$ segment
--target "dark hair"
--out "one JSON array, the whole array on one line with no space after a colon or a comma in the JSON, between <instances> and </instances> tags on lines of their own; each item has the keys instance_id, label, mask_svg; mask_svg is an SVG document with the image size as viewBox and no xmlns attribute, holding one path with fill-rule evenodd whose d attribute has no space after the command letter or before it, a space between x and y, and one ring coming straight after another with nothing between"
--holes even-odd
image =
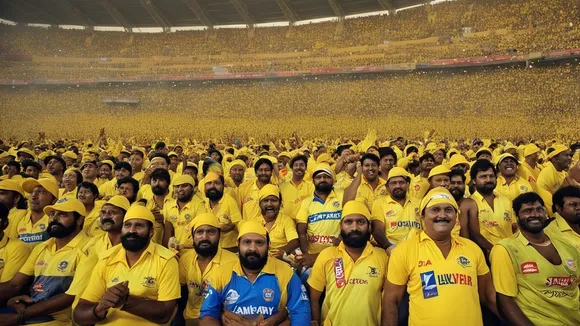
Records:
<instances>
[{"instance_id":1,"label":"dark hair","mask_svg":"<svg viewBox=\"0 0 580 326\"><path fill-rule=\"evenodd\" d=\"M170 160L168 156L168 155L158 152L160 153L155 153L155 154L151 156L150 161L154 158L159 157L163 158L169 166L170 162Z\"/></svg>"},{"instance_id":2,"label":"dark hair","mask_svg":"<svg viewBox=\"0 0 580 326\"><path fill-rule=\"evenodd\" d=\"M297 155L293 157L290 162L290 168L292 168L295 162L299 161L303 161L307 167L308 163L308 158L304 155Z\"/></svg>"},{"instance_id":3,"label":"dark hair","mask_svg":"<svg viewBox=\"0 0 580 326\"><path fill-rule=\"evenodd\" d=\"M492 162L489 161L484 159L479 159L473 164L471 168L470 173L471 180L475 180L479 172L483 172L492 169L495 176L496 175L497 177L497 172L495 167Z\"/></svg>"},{"instance_id":4,"label":"dark hair","mask_svg":"<svg viewBox=\"0 0 580 326\"><path fill-rule=\"evenodd\" d=\"M380 159L381 159L386 156L390 155L393 156L396 165L397 161L397 156L394 150L390 147L385 147L387 148L381 148L379 149Z\"/></svg>"},{"instance_id":5,"label":"dark hair","mask_svg":"<svg viewBox=\"0 0 580 326\"><path fill-rule=\"evenodd\" d=\"M80 171L76 169L73 169L75 170L71 170L75 173L77 181L76 183L77 187L83 182L83 177Z\"/></svg>"},{"instance_id":6,"label":"dark hair","mask_svg":"<svg viewBox=\"0 0 580 326\"><path fill-rule=\"evenodd\" d=\"M2 222L1 224L0 222L0 230L3 230L8 226L9 222L8 216L9 214L9 210L7 206L1 202L0 203L0 218ZM6 235L3 236L6 237Z\"/></svg>"},{"instance_id":7,"label":"dark hair","mask_svg":"<svg viewBox=\"0 0 580 326\"><path fill-rule=\"evenodd\" d=\"M235 158L241 160L245 162L249 159L248 156L244 155L239 155Z\"/></svg>"},{"instance_id":8,"label":"dark hair","mask_svg":"<svg viewBox=\"0 0 580 326\"><path fill-rule=\"evenodd\" d=\"M487 149L480 149L476 154L476 158L478 158L485 153L489 153L487 154L492 155L491 151Z\"/></svg>"},{"instance_id":9,"label":"dark hair","mask_svg":"<svg viewBox=\"0 0 580 326\"><path fill-rule=\"evenodd\" d=\"M196 176L199 172L198 168L197 168L194 166L189 166L185 165L187 166L183 166L182 171L183 173L186 170L190 169L195 171L194 175L195 174Z\"/></svg>"},{"instance_id":10,"label":"dark hair","mask_svg":"<svg viewBox=\"0 0 580 326\"><path fill-rule=\"evenodd\" d=\"M407 168L408 171L412 170L411 169L420 167L420 165L419 161L415 160L411 160L408 165Z\"/></svg>"},{"instance_id":11,"label":"dark hair","mask_svg":"<svg viewBox=\"0 0 580 326\"><path fill-rule=\"evenodd\" d=\"M445 149L441 148L437 148L434 152L434 153L438 151L442 151L444 159L446 157L447 151Z\"/></svg>"},{"instance_id":12,"label":"dark hair","mask_svg":"<svg viewBox=\"0 0 580 326\"><path fill-rule=\"evenodd\" d=\"M222 160L223 160L223 156L220 151L217 150L213 148L211 148L208 152L208 156L211 156L211 154L216 153L217 153L219 157L220 158L216 161L221 164Z\"/></svg>"},{"instance_id":13,"label":"dark hair","mask_svg":"<svg viewBox=\"0 0 580 326\"><path fill-rule=\"evenodd\" d=\"M151 180L155 179L159 180L160 179L164 180L168 183L172 182L171 181L171 177L169 173L166 169L161 168L157 168L151 173L150 178Z\"/></svg>"},{"instance_id":14,"label":"dark hair","mask_svg":"<svg viewBox=\"0 0 580 326\"><path fill-rule=\"evenodd\" d=\"M154 149L155 149L156 152L158 150L166 147L166 144L162 141L158 142L157 142Z\"/></svg>"},{"instance_id":15,"label":"dark hair","mask_svg":"<svg viewBox=\"0 0 580 326\"><path fill-rule=\"evenodd\" d=\"M554 213L557 211L556 207L558 206L562 208L564 204L564 198L567 197L580 198L580 188L573 186L567 186L559 189L554 193L552 199L553 203L552 205L552 209Z\"/></svg>"},{"instance_id":16,"label":"dark hair","mask_svg":"<svg viewBox=\"0 0 580 326\"><path fill-rule=\"evenodd\" d=\"M134 192L134 196L130 199L129 200L131 204L134 202L135 202L139 189L139 182L133 178L131 177L126 177L117 181L117 188L118 188L123 184L129 183L132 184Z\"/></svg>"},{"instance_id":17,"label":"dark hair","mask_svg":"<svg viewBox=\"0 0 580 326\"><path fill-rule=\"evenodd\" d=\"M274 167L272 162L269 159L265 158L260 158L259 161L258 159L254 165L254 171L257 172L259 168L262 164L266 164L273 170Z\"/></svg>"},{"instance_id":18,"label":"dark hair","mask_svg":"<svg viewBox=\"0 0 580 326\"><path fill-rule=\"evenodd\" d=\"M464 171L460 169L452 169L448 174L450 178L450 180L455 176L461 176L463 182L465 183L466 181L466 177Z\"/></svg>"},{"instance_id":19,"label":"dark hair","mask_svg":"<svg viewBox=\"0 0 580 326\"><path fill-rule=\"evenodd\" d=\"M121 169L125 169L132 173L132 167L128 162L122 161L121 162L117 162L114 167L114 171L121 170Z\"/></svg>"},{"instance_id":20,"label":"dark hair","mask_svg":"<svg viewBox=\"0 0 580 326\"><path fill-rule=\"evenodd\" d=\"M9 161L7 164L7 166L11 166L16 168L18 172L19 171L21 170L21 166L20 162L16 161Z\"/></svg>"},{"instance_id":21,"label":"dark hair","mask_svg":"<svg viewBox=\"0 0 580 326\"><path fill-rule=\"evenodd\" d=\"M94 194L95 198L97 198L99 197L99 193L98 188L95 184L91 182L84 181L79 184L77 192L77 199L78 197L78 191L82 188L88 189Z\"/></svg>"},{"instance_id":22,"label":"dark hair","mask_svg":"<svg viewBox=\"0 0 580 326\"><path fill-rule=\"evenodd\" d=\"M380 160L378 156L372 153L366 153L360 158L360 162L362 165L364 161L368 159L372 160L374 162L378 165L380 164Z\"/></svg>"},{"instance_id":23,"label":"dark hair","mask_svg":"<svg viewBox=\"0 0 580 326\"><path fill-rule=\"evenodd\" d=\"M435 159L433 155L434 154L428 153L423 154L419 159L420 164L421 163L425 160L430 159L434 161L435 161Z\"/></svg>"},{"instance_id":24,"label":"dark hair","mask_svg":"<svg viewBox=\"0 0 580 326\"><path fill-rule=\"evenodd\" d=\"M32 166L39 171L42 169L39 163L38 163L34 161L29 159L26 159L22 161L21 162L23 170L25 170L30 166Z\"/></svg>"},{"instance_id":25,"label":"dark hair","mask_svg":"<svg viewBox=\"0 0 580 326\"><path fill-rule=\"evenodd\" d=\"M418 152L418 148L416 146L412 145L408 147L405 152L407 152L404 154L408 155L413 152L419 153Z\"/></svg>"},{"instance_id":26,"label":"dark hair","mask_svg":"<svg viewBox=\"0 0 580 326\"><path fill-rule=\"evenodd\" d=\"M527 193L521 194L514 199L512 203L512 207L514 211L514 212L519 218L518 213L519 211L523 205L524 204L531 204L537 202L538 202L543 206L544 206L544 202L540 196L540 195L534 192L529 192Z\"/></svg>"},{"instance_id":27,"label":"dark hair","mask_svg":"<svg viewBox=\"0 0 580 326\"><path fill-rule=\"evenodd\" d=\"M233 148L229 147L231 148L227 148L226 147L225 152L229 154L234 155L234 148Z\"/></svg>"},{"instance_id":28,"label":"dark hair","mask_svg":"<svg viewBox=\"0 0 580 326\"><path fill-rule=\"evenodd\" d=\"M136 149L132 151L131 152L131 156L133 155L137 155L144 159L144 153L141 151Z\"/></svg>"}]
</instances>

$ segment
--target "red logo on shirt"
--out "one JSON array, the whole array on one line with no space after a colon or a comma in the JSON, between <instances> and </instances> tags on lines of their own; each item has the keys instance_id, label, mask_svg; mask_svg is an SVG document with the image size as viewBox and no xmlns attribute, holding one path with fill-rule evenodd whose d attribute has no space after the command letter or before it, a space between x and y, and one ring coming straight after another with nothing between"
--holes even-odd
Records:
<instances>
[{"instance_id":1,"label":"red logo on shirt","mask_svg":"<svg viewBox=\"0 0 580 326\"><path fill-rule=\"evenodd\" d=\"M341 288L345 286L347 284L344 273L344 267L342 258L335 258L334 261L334 270L337 288Z\"/></svg>"},{"instance_id":2,"label":"red logo on shirt","mask_svg":"<svg viewBox=\"0 0 580 326\"><path fill-rule=\"evenodd\" d=\"M539 273L539 270L537 264L534 262L525 262L521 264L521 268L522 274L532 274Z\"/></svg>"},{"instance_id":3,"label":"red logo on shirt","mask_svg":"<svg viewBox=\"0 0 580 326\"><path fill-rule=\"evenodd\" d=\"M556 285L558 286L567 287L575 283L577 277L573 276L569 276L567 277L548 277L546 280L546 286L552 286Z\"/></svg>"},{"instance_id":4,"label":"red logo on shirt","mask_svg":"<svg viewBox=\"0 0 580 326\"><path fill-rule=\"evenodd\" d=\"M432 262L431 264L430 260L425 261L427 262L423 261L419 261L418 266L418 267L422 267L432 265Z\"/></svg>"}]
</instances>

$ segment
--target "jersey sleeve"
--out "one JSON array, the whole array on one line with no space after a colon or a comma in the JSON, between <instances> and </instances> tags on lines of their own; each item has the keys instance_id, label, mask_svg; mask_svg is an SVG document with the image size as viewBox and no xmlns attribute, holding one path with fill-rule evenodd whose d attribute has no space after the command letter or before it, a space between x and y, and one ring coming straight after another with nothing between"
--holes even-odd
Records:
<instances>
[{"instance_id":1,"label":"jersey sleeve","mask_svg":"<svg viewBox=\"0 0 580 326\"><path fill-rule=\"evenodd\" d=\"M178 275L179 271L178 263L176 258L172 257L165 264L163 269L160 274L159 279L159 290L158 297L157 301L168 301L175 300L181 297L181 290L180 285L179 278L174 276Z\"/></svg>"},{"instance_id":2,"label":"jersey sleeve","mask_svg":"<svg viewBox=\"0 0 580 326\"><path fill-rule=\"evenodd\" d=\"M304 199L306 200L303 200L296 216L296 222L299 223L305 223L305 225L308 221L308 210L309 204L308 199Z\"/></svg>"},{"instance_id":3,"label":"jersey sleeve","mask_svg":"<svg viewBox=\"0 0 580 326\"><path fill-rule=\"evenodd\" d=\"M100 260L95 267L86 288L81 295L81 299L96 303L102 298L106 291L106 282L105 278L103 274L106 267L106 260Z\"/></svg>"},{"instance_id":4,"label":"jersey sleeve","mask_svg":"<svg viewBox=\"0 0 580 326\"><path fill-rule=\"evenodd\" d=\"M65 293L72 296L80 296L83 292L83 291L87 286L94 268L98 261L98 257L95 253L91 253L87 256L81 256L72 282L69 288Z\"/></svg>"},{"instance_id":5,"label":"jersey sleeve","mask_svg":"<svg viewBox=\"0 0 580 326\"><path fill-rule=\"evenodd\" d=\"M236 225L241 221L242 217L239 207L236 205L235 200L231 200L229 203L229 207L228 208L230 221L234 224L236 224Z\"/></svg>"},{"instance_id":6,"label":"jersey sleeve","mask_svg":"<svg viewBox=\"0 0 580 326\"><path fill-rule=\"evenodd\" d=\"M410 274L407 263L408 256L406 250L405 250L407 246L399 246L393 250L388 263L387 274L387 280L391 283L397 285L406 285Z\"/></svg>"},{"instance_id":7,"label":"jersey sleeve","mask_svg":"<svg viewBox=\"0 0 580 326\"><path fill-rule=\"evenodd\" d=\"M221 311L223 299L221 292L221 287L218 285L221 273L217 273L213 275L210 275L207 281L207 287L204 291L204 299L201 306L199 318L208 317L212 317L220 321L221 315Z\"/></svg>"},{"instance_id":8,"label":"jersey sleeve","mask_svg":"<svg viewBox=\"0 0 580 326\"><path fill-rule=\"evenodd\" d=\"M310 305L306 289L296 274L293 273L287 285L287 291L288 295L287 308L292 326L297 325L310 325L311 313Z\"/></svg>"},{"instance_id":9,"label":"jersey sleeve","mask_svg":"<svg viewBox=\"0 0 580 326\"><path fill-rule=\"evenodd\" d=\"M179 280L182 285L186 284L187 282L188 267L192 264L191 259L192 255L191 251L184 254L184 255L180 257L179 262Z\"/></svg>"},{"instance_id":10,"label":"jersey sleeve","mask_svg":"<svg viewBox=\"0 0 580 326\"><path fill-rule=\"evenodd\" d=\"M518 293L516 276L510 256L506 248L501 245L495 245L492 249L490 256L490 261L492 268L492 277L494 286L497 292L510 297L516 297L517 293Z\"/></svg>"},{"instance_id":11,"label":"jersey sleeve","mask_svg":"<svg viewBox=\"0 0 580 326\"><path fill-rule=\"evenodd\" d=\"M326 255L324 251L319 254L314 264L310 275L307 281L310 286L314 289L321 292L323 291L326 285L326 275L325 271L326 259Z\"/></svg>"},{"instance_id":12,"label":"jersey sleeve","mask_svg":"<svg viewBox=\"0 0 580 326\"><path fill-rule=\"evenodd\" d=\"M375 200L375 202L373 204L371 218L371 220L376 220L385 223L385 221L382 206L380 202L380 200Z\"/></svg>"},{"instance_id":13,"label":"jersey sleeve","mask_svg":"<svg viewBox=\"0 0 580 326\"><path fill-rule=\"evenodd\" d=\"M30 276L34 276L35 265L38 258L40 254L44 247L44 245L40 244L42 245L37 245L32 251L28 258L22 267L19 272L25 275Z\"/></svg>"},{"instance_id":14,"label":"jersey sleeve","mask_svg":"<svg viewBox=\"0 0 580 326\"><path fill-rule=\"evenodd\" d=\"M30 254L30 250L29 246L20 241L9 240L8 244L6 247L7 258L5 262L4 268L1 274L0 279L0 283L9 281L18 273L26 262Z\"/></svg>"},{"instance_id":15,"label":"jersey sleeve","mask_svg":"<svg viewBox=\"0 0 580 326\"><path fill-rule=\"evenodd\" d=\"M298 239L298 235L295 224L291 218L285 217L284 230L285 236L287 241L289 242L295 239Z\"/></svg>"}]
</instances>

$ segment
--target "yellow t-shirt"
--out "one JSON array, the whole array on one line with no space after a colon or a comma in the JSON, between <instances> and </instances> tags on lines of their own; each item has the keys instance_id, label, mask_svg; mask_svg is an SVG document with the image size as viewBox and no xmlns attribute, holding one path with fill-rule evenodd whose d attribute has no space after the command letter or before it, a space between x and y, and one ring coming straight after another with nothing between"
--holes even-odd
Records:
<instances>
[{"instance_id":1,"label":"yellow t-shirt","mask_svg":"<svg viewBox=\"0 0 580 326\"><path fill-rule=\"evenodd\" d=\"M96 236L92 237L85 247L85 251L91 254L99 255L113 247L113 246L110 240L108 232L104 232Z\"/></svg>"},{"instance_id":2,"label":"yellow t-shirt","mask_svg":"<svg viewBox=\"0 0 580 326\"><path fill-rule=\"evenodd\" d=\"M534 191L532 185L525 179L521 177L516 176L516 178L508 185L504 177L500 175L497 178L497 185L495 191L501 195L505 196L507 198L512 201L521 194Z\"/></svg>"},{"instance_id":3,"label":"yellow t-shirt","mask_svg":"<svg viewBox=\"0 0 580 326\"><path fill-rule=\"evenodd\" d=\"M193 240L191 236L191 231L188 226L192 219L193 219L198 215L206 212L205 203L196 193L189 202L180 209L176 199L164 206L163 210L163 214L166 222L170 222L173 226L174 230L174 235L179 244L193 246Z\"/></svg>"},{"instance_id":4,"label":"yellow t-shirt","mask_svg":"<svg viewBox=\"0 0 580 326\"><path fill-rule=\"evenodd\" d=\"M114 178L104 183L104 184L98 187L99 195L102 199L102 197L113 196L117 194L117 183L118 179Z\"/></svg>"},{"instance_id":5,"label":"yellow t-shirt","mask_svg":"<svg viewBox=\"0 0 580 326\"><path fill-rule=\"evenodd\" d=\"M355 200L360 202L366 205L370 212L372 210L375 200L379 199L388 195L388 192L386 188L386 181L379 177L378 186L373 190L371 186L365 178L364 175L361 179L361 183L358 188Z\"/></svg>"},{"instance_id":6,"label":"yellow t-shirt","mask_svg":"<svg viewBox=\"0 0 580 326\"><path fill-rule=\"evenodd\" d=\"M75 199L76 197L78 188L76 187L71 191L67 192L65 188L60 188L59 191L59 199L66 198L71 199Z\"/></svg>"},{"instance_id":7,"label":"yellow t-shirt","mask_svg":"<svg viewBox=\"0 0 580 326\"><path fill-rule=\"evenodd\" d=\"M57 251L55 238L52 238L36 246L19 272L25 275L34 277L33 283L30 287L30 296L34 302L42 301L67 292L72 283L76 272L81 266L83 261L88 257L87 253L82 250L85 246L89 239L82 230L78 235L73 238L67 245ZM39 317L37 323L48 326L67 325L72 325L71 318L71 307L65 309L51 314L47 316ZM35 323L34 318L26 321L28 323Z\"/></svg>"},{"instance_id":8,"label":"yellow t-shirt","mask_svg":"<svg viewBox=\"0 0 580 326\"><path fill-rule=\"evenodd\" d=\"M298 234L296 230L296 226L294 220L287 216L281 211L280 212L274 222L274 223L268 231L269 237L270 237L269 252L270 254L274 254L280 249L286 245L291 241L298 238ZM261 222L266 225L264 218Z\"/></svg>"},{"instance_id":9,"label":"yellow t-shirt","mask_svg":"<svg viewBox=\"0 0 580 326\"><path fill-rule=\"evenodd\" d=\"M309 254L315 254L319 253L324 249L333 245L332 237L338 237L340 230L340 222L342 211L343 192L339 191L333 190L324 202L318 197L314 195L304 200L298 213L296 220L297 223L307 223L308 251Z\"/></svg>"},{"instance_id":10,"label":"yellow t-shirt","mask_svg":"<svg viewBox=\"0 0 580 326\"><path fill-rule=\"evenodd\" d=\"M24 209L18 209L14 206L9 212L8 218L9 222L8 228L6 229L5 230L5 234L9 237L14 239L18 238L18 231L17 227L21 219L25 216L26 216L28 211Z\"/></svg>"},{"instance_id":11,"label":"yellow t-shirt","mask_svg":"<svg viewBox=\"0 0 580 326\"><path fill-rule=\"evenodd\" d=\"M256 180L252 181L247 181L242 184L238 189L238 202L240 203L241 207L242 218L245 220L251 220L260 221L261 217L261 211L259 205L259 189L257 185Z\"/></svg>"},{"instance_id":12,"label":"yellow t-shirt","mask_svg":"<svg viewBox=\"0 0 580 326\"><path fill-rule=\"evenodd\" d=\"M520 165L518 168L518 174L532 184L536 184L540 173L541 173L541 166L537 163L535 168L532 168L526 161L522 161L521 163L520 161Z\"/></svg>"},{"instance_id":13,"label":"yellow t-shirt","mask_svg":"<svg viewBox=\"0 0 580 326\"><path fill-rule=\"evenodd\" d=\"M512 235L512 223L516 222L511 205L511 201L507 198L494 192L494 208L492 209L484 198L479 192L475 191L471 197L477 205L478 209L478 216L480 231L481 235L487 239L491 244L495 245L499 241Z\"/></svg>"},{"instance_id":14,"label":"yellow t-shirt","mask_svg":"<svg viewBox=\"0 0 580 326\"><path fill-rule=\"evenodd\" d=\"M398 285L406 285L410 297L409 320L409 325L483 325L478 290L478 277L489 273L482 251L475 243L462 237L452 236L452 247L447 257L443 257L441 251L430 237L423 231L418 235L400 243L393 251L390 257L387 273L387 278L390 283Z\"/></svg>"},{"instance_id":15,"label":"yellow t-shirt","mask_svg":"<svg viewBox=\"0 0 580 326\"><path fill-rule=\"evenodd\" d=\"M80 298L97 304L109 287L128 281L130 295L148 300L163 301L171 301L180 298L179 271L178 263L173 253L160 245L150 242L148 246L139 259L130 269L127 264L125 249L121 246L115 246L99 256L99 260L95 267L87 287ZM117 325L121 326L130 325L158 325L143 318L112 307L108 312L105 321L96 324Z\"/></svg>"},{"instance_id":16,"label":"yellow t-shirt","mask_svg":"<svg viewBox=\"0 0 580 326\"><path fill-rule=\"evenodd\" d=\"M553 265L542 256L528 241L520 232L519 234L503 240L493 247L490 258L494 286L497 292L515 299L518 306L534 325L550 326L563 325L580 325L580 299L578 286L580 282L580 253L574 246L556 238L551 238L552 243L557 250L562 261L561 265Z\"/></svg>"},{"instance_id":17,"label":"yellow t-shirt","mask_svg":"<svg viewBox=\"0 0 580 326\"><path fill-rule=\"evenodd\" d=\"M48 226L49 222L49 218L46 214L39 220L33 224L30 218L31 216L31 211L28 211L26 215L21 218L15 228L18 238L25 243L29 245L31 249L37 245L49 239L49 236L46 230Z\"/></svg>"},{"instance_id":18,"label":"yellow t-shirt","mask_svg":"<svg viewBox=\"0 0 580 326\"><path fill-rule=\"evenodd\" d=\"M420 175L419 175L412 179L409 192L412 196L420 201L421 201L428 191L430 186L430 183L427 178L420 177L422 176Z\"/></svg>"},{"instance_id":19,"label":"yellow t-shirt","mask_svg":"<svg viewBox=\"0 0 580 326\"><path fill-rule=\"evenodd\" d=\"M237 247L238 225L242 218L241 214L235 199L226 193L225 192L223 196L215 207L211 208L210 205L209 199L205 198L205 205L206 211L214 213L218 219L218 223L227 224L228 220L232 222L237 227L227 233L221 232L220 235L220 248L230 248Z\"/></svg>"},{"instance_id":20,"label":"yellow t-shirt","mask_svg":"<svg viewBox=\"0 0 580 326\"><path fill-rule=\"evenodd\" d=\"M543 231L551 238L553 237L558 238L575 246L580 253L580 234L575 232L561 215L557 213L554 213L555 220L550 223Z\"/></svg>"},{"instance_id":21,"label":"yellow t-shirt","mask_svg":"<svg viewBox=\"0 0 580 326\"><path fill-rule=\"evenodd\" d=\"M566 172L564 171L558 172L552 163L548 162L544 168L543 168L538 177L537 184L538 188L546 189L550 194L554 194L559 188L564 181L566 177Z\"/></svg>"},{"instance_id":22,"label":"yellow t-shirt","mask_svg":"<svg viewBox=\"0 0 580 326\"><path fill-rule=\"evenodd\" d=\"M152 191L151 185L144 185L140 189L139 193L141 198L147 200L145 207L152 211L158 208L161 212L166 205L173 201L172 194L173 196L173 187L170 185L168 194L164 197L163 208L159 207L154 199L154 195ZM154 234L152 240L155 243L161 244L163 236L164 228L164 224L156 221L154 223Z\"/></svg>"},{"instance_id":23,"label":"yellow t-shirt","mask_svg":"<svg viewBox=\"0 0 580 326\"><path fill-rule=\"evenodd\" d=\"M212 273L216 273L220 267L226 264L235 262L239 258L236 254L219 248L217 253L208 265L202 274L197 261L198 254L193 250L186 252L179 260L179 277L180 283L186 285L188 289L188 298L186 307L183 314L185 319L190 320L199 318L200 311L207 280Z\"/></svg>"},{"instance_id":24,"label":"yellow t-shirt","mask_svg":"<svg viewBox=\"0 0 580 326\"><path fill-rule=\"evenodd\" d=\"M314 192L314 186L312 182L303 180L297 187L292 180L283 182L280 186L280 190L282 197L282 208L285 214L290 218L295 219L298 212L301 204L304 199L310 197Z\"/></svg>"},{"instance_id":25,"label":"yellow t-shirt","mask_svg":"<svg viewBox=\"0 0 580 326\"><path fill-rule=\"evenodd\" d=\"M354 179L354 177L352 177L345 171L341 171L341 172L337 174L336 178L337 182L335 184L334 188L343 191L347 189L350 185Z\"/></svg>"},{"instance_id":26,"label":"yellow t-shirt","mask_svg":"<svg viewBox=\"0 0 580 326\"><path fill-rule=\"evenodd\" d=\"M317 258L308 281L309 286L318 291L323 291L326 287L326 294L323 305L329 309L322 317L325 325L341 326L364 325L380 325L382 291L387 272L388 257L385 251L368 243L360 257L354 262L345 250L345 245L341 242L338 247L330 247L323 250Z\"/></svg>"},{"instance_id":27,"label":"yellow t-shirt","mask_svg":"<svg viewBox=\"0 0 580 326\"><path fill-rule=\"evenodd\" d=\"M22 267L28 258L31 251L31 248L21 241L14 239L10 239L5 233L3 237L0 241L0 283L6 282L12 279L12 278Z\"/></svg>"},{"instance_id":28,"label":"yellow t-shirt","mask_svg":"<svg viewBox=\"0 0 580 326\"><path fill-rule=\"evenodd\" d=\"M85 218L84 222L83 229L85 233L89 234L94 224L99 218L101 214L101 212L102 206L107 202L103 200L97 200L94 204L94 208L89 212L87 212L87 216Z\"/></svg>"},{"instance_id":29,"label":"yellow t-shirt","mask_svg":"<svg viewBox=\"0 0 580 326\"><path fill-rule=\"evenodd\" d=\"M404 206L402 206L390 196L386 196L375 201L372 210L372 215L371 220L377 220L382 222L385 227L385 235L390 242L397 244L402 241L407 239L411 233L412 229L420 230L421 226L420 213L419 209L420 205L419 201L415 198L409 196L408 195Z\"/></svg>"}]
</instances>

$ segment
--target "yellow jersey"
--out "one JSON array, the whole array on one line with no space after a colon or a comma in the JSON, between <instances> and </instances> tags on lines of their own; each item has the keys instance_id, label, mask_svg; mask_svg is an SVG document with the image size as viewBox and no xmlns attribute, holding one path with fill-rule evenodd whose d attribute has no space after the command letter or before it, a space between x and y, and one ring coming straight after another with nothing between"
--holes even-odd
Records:
<instances>
[{"instance_id":1,"label":"yellow jersey","mask_svg":"<svg viewBox=\"0 0 580 326\"><path fill-rule=\"evenodd\" d=\"M489 205L483 196L479 192L475 191L471 197L475 202L478 208L478 216L480 231L481 235L487 239L490 243L494 245L501 240L512 235L512 224L516 222L511 205L511 201L507 198L494 192L494 205L493 210Z\"/></svg>"},{"instance_id":2,"label":"yellow jersey","mask_svg":"<svg viewBox=\"0 0 580 326\"><path fill-rule=\"evenodd\" d=\"M154 199L154 195L152 191L151 185L143 185L139 192L141 193L141 198L146 200L146 207L151 211L158 210L162 213L164 207L174 200L172 197L173 193L173 187L170 185L168 194L164 197L163 202L163 208L159 207L159 206ZM161 244L163 236L164 228L164 224L156 221L152 224L154 224L154 234L152 240L155 243Z\"/></svg>"},{"instance_id":3,"label":"yellow jersey","mask_svg":"<svg viewBox=\"0 0 580 326\"><path fill-rule=\"evenodd\" d=\"M427 193L430 187L430 183L427 178L423 178L420 174L414 178L412 178L412 179L409 192L412 196L420 201L423 199L423 198Z\"/></svg>"},{"instance_id":4,"label":"yellow jersey","mask_svg":"<svg viewBox=\"0 0 580 326\"><path fill-rule=\"evenodd\" d=\"M102 206L107 202L103 200L98 200L94 202L94 207L89 213L88 211L84 221L83 229L88 235L91 230L96 221L99 220L101 213Z\"/></svg>"},{"instance_id":5,"label":"yellow jersey","mask_svg":"<svg viewBox=\"0 0 580 326\"><path fill-rule=\"evenodd\" d=\"M547 191L551 194L553 194L559 189L561 185L564 181L566 177L566 172L564 171L558 172L552 163L553 162L548 162L544 168L543 168L538 177L537 184L538 188L541 188Z\"/></svg>"},{"instance_id":6,"label":"yellow jersey","mask_svg":"<svg viewBox=\"0 0 580 326\"><path fill-rule=\"evenodd\" d=\"M22 267L28 258L31 251L31 248L21 241L17 239L10 239L5 233L0 242L0 283L6 282L12 279L12 278Z\"/></svg>"},{"instance_id":7,"label":"yellow jersey","mask_svg":"<svg viewBox=\"0 0 580 326\"><path fill-rule=\"evenodd\" d=\"M170 222L173 226L174 230L174 235L179 244L193 246L193 240L191 235L191 231L188 226L192 219L193 219L198 215L206 212L205 203L196 193L189 202L180 209L177 200L174 200L163 207L163 215L166 222Z\"/></svg>"},{"instance_id":8,"label":"yellow jersey","mask_svg":"<svg viewBox=\"0 0 580 326\"><path fill-rule=\"evenodd\" d=\"M5 234L9 237L14 239L18 238L18 232L17 227L21 219L25 216L26 216L28 211L24 209L18 209L14 207L9 211L8 218L9 222L8 227L9 228L5 229Z\"/></svg>"},{"instance_id":9,"label":"yellow jersey","mask_svg":"<svg viewBox=\"0 0 580 326\"><path fill-rule=\"evenodd\" d=\"M41 243L49 239L49 236L46 230L48 226L49 222L49 218L46 214L39 220L35 223L32 223L31 218L31 213L30 209L19 221L15 228L18 238L23 242L27 244L32 248Z\"/></svg>"},{"instance_id":10,"label":"yellow jersey","mask_svg":"<svg viewBox=\"0 0 580 326\"><path fill-rule=\"evenodd\" d=\"M557 213L554 213L555 220L550 223L543 231L551 238L553 237L558 238L575 246L580 253L580 234L575 232L561 215Z\"/></svg>"},{"instance_id":11,"label":"yellow jersey","mask_svg":"<svg viewBox=\"0 0 580 326\"><path fill-rule=\"evenodd\" d=\"M291 241L298 238L298 234L296 228L294 220L287 216L281 211L280 211L273 224L268 230L269 238L270 238L269 251L270 254L274 254L280 249L286 245ZM262 219L262 222L267 229L266 224L264 219Z\"/></svg>"},{"instance_id":12,"label":"yellow jersey","mask_svg":"<svg viewBox=\"0 0 580 326\"><path fill-rule=\"evenodd\" d=\"M497 185L495 190L498 194L502 195L512 201L521 194L534 191L532 185L525 179L516 175L515 179L508 185L506 180L503 176L499 175L497 178Z\"/></svg>"},{"instance_id":13,"label":"yellow jersey","mask_svg":"<svg viewBox=\"0 0 580 326\"><path fill-rule=\"evenodd\" d=\"M303 180L299 185L295 185L293 181L289 180L284 182L280 186L280 190L282 197L282 208L285 214L290 218L295 219L298 212L301 204L303 200L311 196L314 192L314 186L312 182Z\"/></svg>"},{"instance_id":14,"label":"yellow jersey","mask_svg":"<svg viewBox=\"0 0 580 326\"><path fill-rule=\"evenodd\" d=\"M229 222L233 223L236 227L228 233L220 232L220 248L230 248L237 247L237 243L238 231L237 232L238 224L242 218L241 214L235 199L231 196L225 193L219 201L217 205L211 208L209 199L205 198L205 205L206 211L211 212L218 218L218 222L222 224L227 224Z\"/></svg>"},{"instance_id":15,"label":"yellow jersey","mask_svg":"<svg viewBox=\"0 0 580 326\"><path fill-rule=\"evenodd\" d=\"M318 196L314 195L304 200L298 213L296 220L297 223L303 223L307 224L308 249L308 254L315 254L319 253L324 249L333 245L332 239L340 234L340 222L342 214L342 210L343 192L339 191L333 190L324 202Z\"/></svg>"},{"instance_id":16,"label":"yellow jersey","mask_svg":"<svg viewBox=\"0 0 580 326\"><path fill-rule=\"evenodd\" d=\"M257 180L244 182L238 189L238 201L241 206L242 218L245 220L251 220L260 221L261 217L261 211L259 205L259 189L257 184Z\"/></svg>"},{"instance_id":17,"label":"yellow jersey","mask_svg":"<svg viewBox=\"0 0 580 326\"><path fill-rule=\"evenodd\" d=\"M377 187L373 190L372 186L368 182L364 176L361 179L361 183L358 188L355 200L365 204L370 211L372 210L375 200L379 199L388 195L388 192L386 186L386 181L379 177Z\"/></svg>"},{"instance_id":18,"label":"yellow jersey","mask_svg":"<svg viewBox=\"0 0 580 326\"><path fill-rule=\"evenodd\" d=\"M421 230L420 210L419 212L420 202L415 197L407 196L404 207L390 196L386 196L375 201L372 210L372 215L371 220L381 221L384 225L385 235L390 242L396 244L407 239L411 233L412 229Z\"/></svg>"}]
</instances>

